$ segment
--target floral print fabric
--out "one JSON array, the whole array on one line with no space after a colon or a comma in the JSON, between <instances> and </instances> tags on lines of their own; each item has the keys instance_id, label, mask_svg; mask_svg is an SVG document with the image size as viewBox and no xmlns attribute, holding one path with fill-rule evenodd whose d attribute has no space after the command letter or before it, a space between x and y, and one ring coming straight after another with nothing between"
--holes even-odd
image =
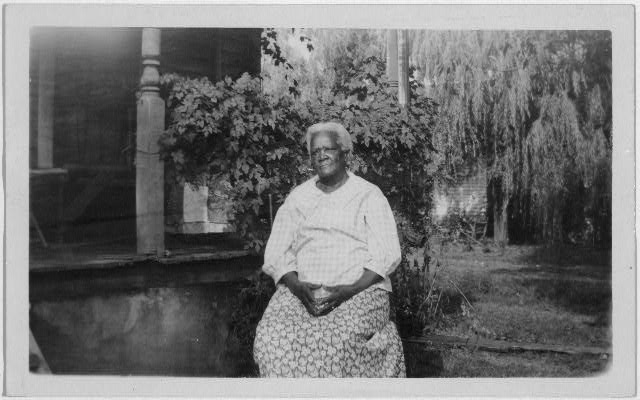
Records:
<instances>
[{"instance_id":1,"label":"floral print fabric","mask_svg":"<svg viewBox=\"0 0 640 400\"><path fill-rule=\"evenodd\" d=\"M278 289L272 298L257 328L254 350L254 357L259 367L261 377L406 377L402 345L395 324L389 320L389 293L381 289L372 287L362 292L340 305L337 309L322 317L314 317L308 314L301 302L283 285L278 285Z\"/></svg>"}]
</instances>

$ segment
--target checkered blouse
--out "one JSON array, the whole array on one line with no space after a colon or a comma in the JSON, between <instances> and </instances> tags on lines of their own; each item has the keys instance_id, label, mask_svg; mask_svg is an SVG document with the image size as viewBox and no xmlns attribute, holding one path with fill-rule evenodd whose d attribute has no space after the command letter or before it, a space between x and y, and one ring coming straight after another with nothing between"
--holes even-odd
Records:
<instances>
[{"instance_id":1,"label":"checkered blouse","mask_svg":"<svg viewBox=\"0 0 640 400\"><path fill-rule=\"evenodd\" d=\"M391 292L391 284L388 276L400 263L401 253L396 226L389 203L378 187L349 172L349 178L342 187L331 193L325 193L316 187L317 176L296 187L278 210L265 252L263 270L277 282L286 272L297 271L299 280L329 286L355 283L366 268L385 278L377 286Z\"/></svg>"}]
</instances>

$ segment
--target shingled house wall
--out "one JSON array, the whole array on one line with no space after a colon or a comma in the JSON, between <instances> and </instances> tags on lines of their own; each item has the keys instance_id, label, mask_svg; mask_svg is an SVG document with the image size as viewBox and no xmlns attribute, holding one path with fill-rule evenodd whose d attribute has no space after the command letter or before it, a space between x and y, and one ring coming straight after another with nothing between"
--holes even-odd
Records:
<instances>
[{"instance_id":1,"label":"shingled house wall","mask_svg":"<svg viewBox=\"0 0 640 400\"><path fill-rule=\"evenodd\" d=\"M473 218L479 221L486 222L487 200L487 183L486 170L479 168L472 172L464 174L466 176L460 179L459 183L452 185L438 185L434 192L434 206L432 211L434 218L437 222L441 222L448 216L456 212L465 216Z\"/></svg>"}]
</instances>

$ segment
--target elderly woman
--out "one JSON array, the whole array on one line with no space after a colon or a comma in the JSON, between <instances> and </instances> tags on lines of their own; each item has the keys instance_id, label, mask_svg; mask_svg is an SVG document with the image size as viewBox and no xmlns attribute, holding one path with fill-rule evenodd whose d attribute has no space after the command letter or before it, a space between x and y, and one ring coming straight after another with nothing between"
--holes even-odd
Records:
<instances>
[{"instance_id":1,"label":"elderly woman","mask_svg":"<svg viewBox=\"0 0 640 400\"><path fill-rule=\"evenodd\" d=\"M392 287L388 276L399 264L401 256L396 226L388 201L378 187L348 171L345 159L352 148L350 135L342 125L330 122L313 125L307 131L307 145L316 176L295 188L278 211L265 252L263 270L275 280L277 288L257 328L253 354L263 377L405 377L405 369L402 345L395 326L389 319L389 293Z\"/></svg>"}]
</instances>

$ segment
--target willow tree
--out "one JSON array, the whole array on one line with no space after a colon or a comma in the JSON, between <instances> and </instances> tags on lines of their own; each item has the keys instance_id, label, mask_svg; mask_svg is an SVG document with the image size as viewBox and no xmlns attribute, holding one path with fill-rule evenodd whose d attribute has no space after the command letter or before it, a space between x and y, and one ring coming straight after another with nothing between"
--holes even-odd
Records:
<instances>
[{"instance_id":1,"label":"willow tree","mask_svg":"<svg viewBox=\"0 0 640 400\"><path fill-rule=\"evenodd\" d=\"M434 139L435 146L443 156L446 169L455 175L464 164L482 163L486 165L490 194L493 199L494 238L498 241L508 241L508 220L516 221L523 227L528 226L540 238L546 241L562 240L571 225L566 216L578 214L574 219L584 221L584 211L595 213L593 202L610 189L611 89L611 40L609 32L503 31L415 31L412 36L412 62L417 65L419 78L424 80L430 96L439 104L439 117Z\"/></svg>"}]
</instances>

